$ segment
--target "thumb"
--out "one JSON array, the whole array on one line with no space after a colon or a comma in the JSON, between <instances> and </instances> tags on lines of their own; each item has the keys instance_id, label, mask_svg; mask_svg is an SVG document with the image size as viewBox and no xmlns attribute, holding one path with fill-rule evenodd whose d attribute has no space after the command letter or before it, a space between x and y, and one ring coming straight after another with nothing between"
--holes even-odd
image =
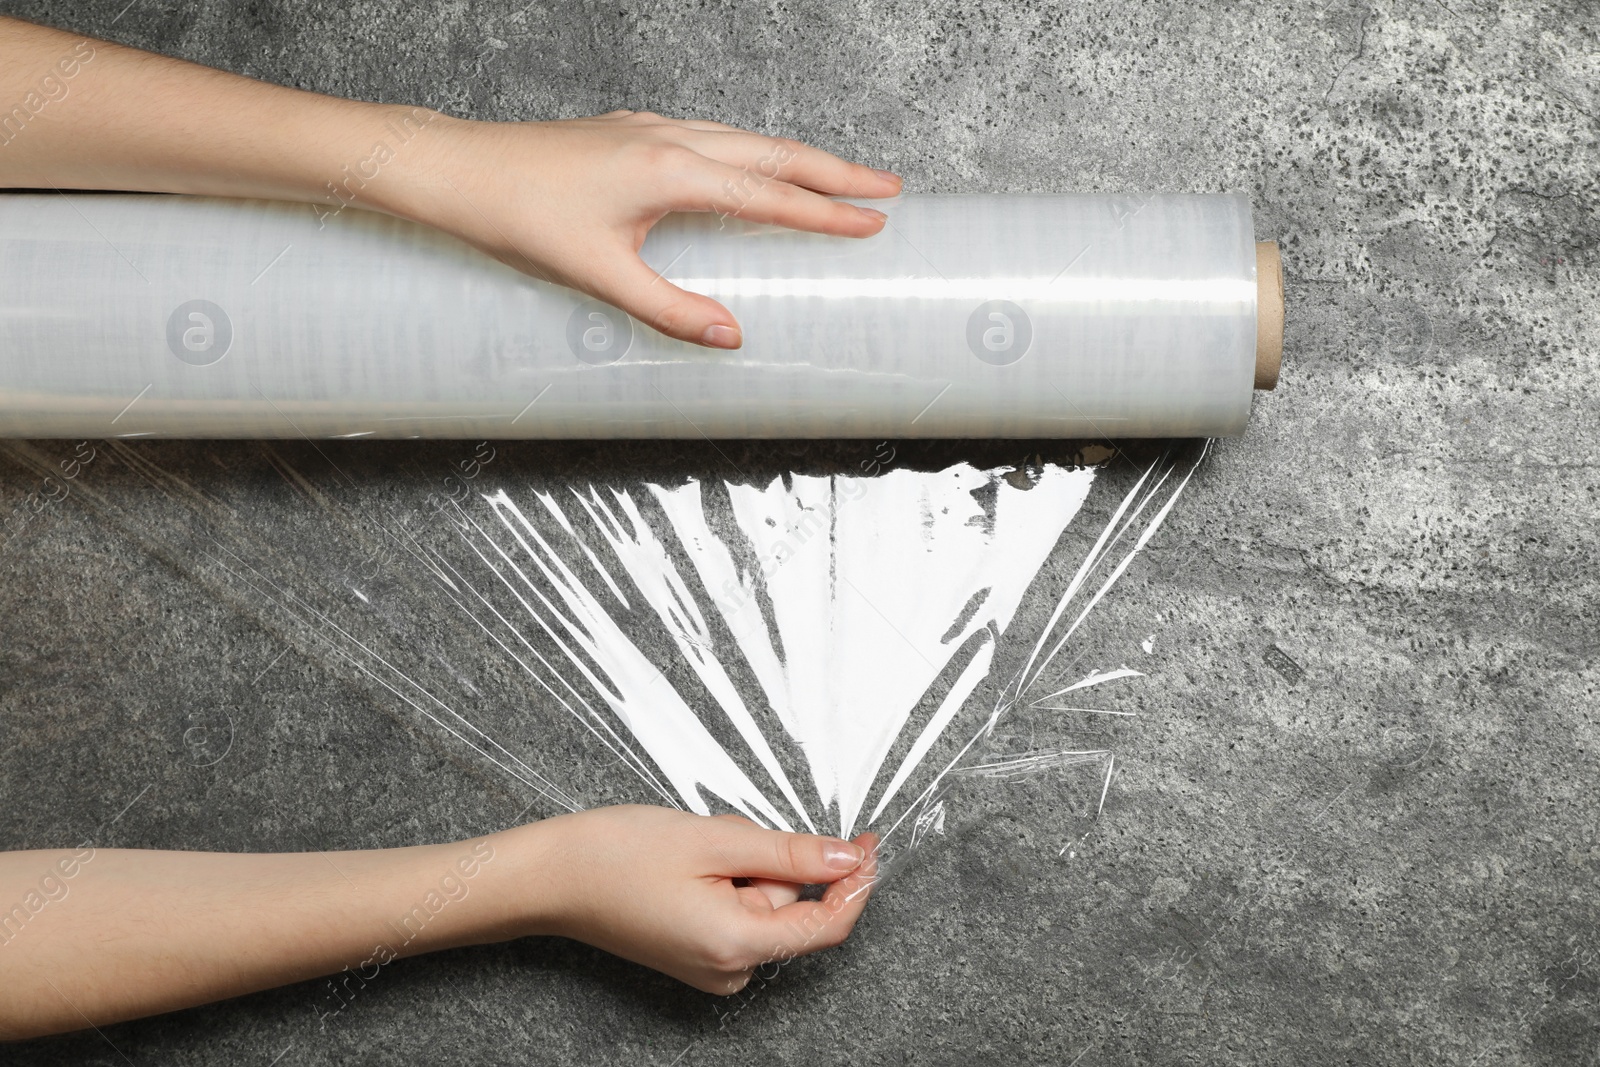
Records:
<instances>
[{"instance_id":1,"label":"thumb","mask_svg":"<svg viewBox=\"0 0 1600 1067\"><path fill-rule=\"evenodd\" d=\"M866 854L861 847L837 838L783 832L729 822L711 837L716 860L728 868L717 873L737 877L774 879L792 883L810 884L831 883L847 876L865 860Z\"/></svg>"},{"instance_id":2,"label":"thumb","mask_svg":"<svg viewBox=\"0 0 1600 1067\"><path fill-rule=\"evenodd\" d=\"M741 346L742 336L737 321L729 310L711 298L679 288L646 264L632 249L622 247L592 266L578 286L597 298L611 304L667 336L713 348L735 349Z\"/></svg>"}]
</instances>

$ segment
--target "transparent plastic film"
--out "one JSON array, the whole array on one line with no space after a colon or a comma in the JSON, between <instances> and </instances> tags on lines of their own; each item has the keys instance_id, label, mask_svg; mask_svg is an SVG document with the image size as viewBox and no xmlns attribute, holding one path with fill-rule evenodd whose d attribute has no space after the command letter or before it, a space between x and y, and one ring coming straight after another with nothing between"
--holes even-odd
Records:
<instances>
[{"instance_id":1,"label":"transparent plastic film","mask_svg":"<svg viewBox=\"0 0 1600 1067\"><path fill-rule=\"evenodd\" d=\"M616 802L654 802L708 814L734 812L773 828L849 835L871 829L885 842L886 870L982 811L1020 809L1063 859L1098 819L1117 767L1114 754L1146 679L1136 641L1093 633L1097 609L1163 526L1207 451L1195 444L1092 463L1069 450L1015 464L980 455L920 454L893 442L829 444L800 465L756 448L719 455L700 445L700 462L638 460L624 477L589 472L584 457L549 446L485 441L378 447L218 442L199 445L114 442L0 442L7 478L5 562L26 570L31 546L88 519L270 632L281 656L306 657L368 691L380 707L470 762L537 816ZM225 759L223 724L214 722L203 756ZM225 737L261 726L229 720Z\"/></svg>"},{"instance_id":2,"label":"transparent plastic film","mask_svg":"<svg viewBox=\"0 0 1600 1067\"><path fill-rule=\"evenodd\" d=\"M669 339L609 306L523 275L445 235L387 216L279 203L122 194L0 195L0 435L16 437L379 438L1086 438L1215 437L1242 433L1255 385L1273 382L1257 364L1281 337L1281 302L1258 316L1260 282L1249 200L1242 195L917 195L876 203L890 216L883 232L861 241L798 233L710 214L668 216L650 233L641 254L669 282L719 299L740 319L745 344L737 351L711 350Z\"/></svg>"}]
</instances>

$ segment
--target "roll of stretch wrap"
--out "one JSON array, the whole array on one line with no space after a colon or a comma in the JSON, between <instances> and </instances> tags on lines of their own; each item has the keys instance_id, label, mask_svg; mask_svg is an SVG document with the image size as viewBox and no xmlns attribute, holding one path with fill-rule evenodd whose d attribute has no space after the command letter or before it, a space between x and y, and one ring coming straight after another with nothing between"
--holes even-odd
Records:
<instances>
[{"instance_id":1,"label":"roll of stretch wrap","mask_svg":"<svg viewBox=\"0 0 1600 1067\"><path fill-rule=\"evenodd\" d=\"M744 348L725 353L670 340L608 306L525 276L446 236L393 218L351 209L331 215L301 205L149 195L0 195L0 433L10 436L624 438L811 437L1157 437L1234 435L1243 432L1255 387L1274 383L1281 343L1281 278L1274 246L1255 243L1249 199L1236 195L915 195L881 203L890 223L865 241L802 234L713 215L669 216L651 232L641 255L669 281L723 301L743 324Z\"/></svg>"}]
</instances>

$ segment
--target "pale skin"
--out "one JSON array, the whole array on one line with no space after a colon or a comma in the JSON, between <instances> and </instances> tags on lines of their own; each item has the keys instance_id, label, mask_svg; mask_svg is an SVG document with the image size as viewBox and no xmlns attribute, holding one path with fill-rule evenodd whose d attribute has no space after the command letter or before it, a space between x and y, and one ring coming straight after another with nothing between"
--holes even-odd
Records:
<instances>
[{"instance_id":1,"label":"pale skin","mask_svg":"<svg viewBox=\"0 0 1600 1067\"><path fill-rule=\"evenodd\" d=\"M735 816L706 817L657 807L617 806L560 816L467 841L405 848L325 853L237 854L100 849L44 850L0 854L0 906L22 910L0 917L0 1038L19 1039L151 1015L349 969L367 982L390 960L441 949L536 935L558 935L580 940L714 993L737 993L760 965L838 945L861 915L876 876L875 837L862 834L855 842L763 829ZM821 901L799 901L799 887L804 883L828 885Z\"/></svg>"},{"instance_id":2,"label":"pale skin","mask_svg":"<svg viewBox=\"0 0 1600 1067\"><path fill-rule=\"evenodd\" d=\"M34 98L0 147L0 188L113 189L281 199L342 207L351 192L354 207L385 212L442 229L531 274L590 293L670 336L720 349L740 346L738 321L722 304L661 279L636 253L649 229L670 211L713 211L751 221L846 237L871 237L885 226L883 213L834 200L830 196L887 197L900 193L901 179L791 140L752 133L714 122L669 119L647 112L619 111L591 118L546 122L493 123L463 120L412 107L357 102L303 92L0 17L0 107ZM377 142L392 145L393 158L380 164L371 157ZM362 169L373 176L357 189L342 185ZM402 146L393 130L420 130Z\"/></svg>"},{"instance_id":3,"label":"pale skin","mask_svg":"<svg viewBox=\"0 0 1600 1067\"><path fill-rule=\"evenodd\" d=\"M763 829L735 816L707 817L660 808L626 806L579 812L451 844L334 853L228 854L82 848L0 853L0 1039L27 1038L181 1008L352 968L366 979L392 958L540 933L572 937L717 994L739 991L757 966L841 943L859 919L876 876L876 838L866 833L853 841ZM830 198L896 196L900 179L791 140L638 111L551 122L483 123L402 106L353 102L285 88L0 17L0 107L18 106L0 116L0 189L108 189L299 200L321 212L377 210L441 229L528 273L603 299L667 335L715 348L740 347L739 323L723 305L662 279L637 256L647 231L670 211L705 211L842 237L870 237L884 227L884 215ZM372 150L399 128L408 136L379 162ZM822 901L799 901L803 884L826 884Z\"/></svg>"}]
</instances>

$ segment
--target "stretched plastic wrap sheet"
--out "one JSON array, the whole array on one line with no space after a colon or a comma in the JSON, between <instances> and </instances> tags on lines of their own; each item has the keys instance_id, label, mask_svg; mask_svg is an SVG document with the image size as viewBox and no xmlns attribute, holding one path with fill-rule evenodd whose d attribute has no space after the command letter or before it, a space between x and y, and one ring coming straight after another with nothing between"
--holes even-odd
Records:
<instances>
[{"instance_id":1,"label":"stretched plastic wrap sheet","mask_svg":"<svg viewBox=\"0 0 1600 1067\"><path fill-rule=\"evenodd\" d=\"M220 602L266 631L277 650L261 671L304 657L373 697L377 705L526 800L528 817L615 802L651 802L707 813L737 812L767 826L832 833L879 832L892 859L958 828L962 813L1006 807L1065 857L1092 825L1115 775L1114 753L1147 684L1149 606L1118 604L1116 585L1162 528L1206 453L1202 444L1111 458L1110 449L1004 458L1010 447L844 442L778 449L760 443L619 445L608 470L597 470L585 446L486 440L442 443L0 442L0 567L14 596L69 558L76 581L107 586L142 559L184 578L196 603ZM183 726L182 744L200 765L223 769L237 738L279 730L247 702ZM140 680L153 714L193 715L193 695L163 704L154 670ZM15 685L61 689L60 664L51 660Z\"/></svg>"},{"instance_id":2,"label":"stretched plastic wrap sheet","mask_svg":"<svg viewBox=\"0 0 1600 1067\"><path fill-rule=\"evenodd\" d=\"M916 195L880 203L890 218L880 235L857 241L787 231L717 215L670 216L652 231L641 254L666 280L723 301L743 323L744 348L717 352L669 339L610 307L521 274L436 231L358 209L333 213L300 205L147 195L0 195L0 435L19 437L781 438L1084 438L1207 437L1242 433L1250 409L1257 343L1256 249L1248 198L1235 195Z\"/></svg>"}]
</instances>

